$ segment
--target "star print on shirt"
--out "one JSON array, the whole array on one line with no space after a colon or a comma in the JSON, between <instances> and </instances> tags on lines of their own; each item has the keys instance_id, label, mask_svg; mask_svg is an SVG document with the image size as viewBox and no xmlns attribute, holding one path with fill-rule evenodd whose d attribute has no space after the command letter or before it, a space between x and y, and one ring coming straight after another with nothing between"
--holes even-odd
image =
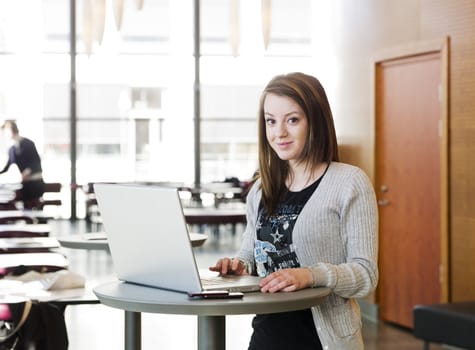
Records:
<instances>
[{"instance_id":1,"label":"star print on shirt","mask_svg":"<svg viewBox=\"0 0 475 350\"><path fill-rule=\"evenodd\" d=\"M273 243L280 242L281 238L285 237L284 236L284 235L279 233L279 230L278 230L274 233L270 234L274 239Z\"/></svg>"},{"instance_id":2,"label":"star print on shirt","mask_svg":"<svg viewBox=\"0 0 475 350\"><path fill-rule=\"evenodd\" d=\"M305 205L316 189L321 179L321 178L300 192L290 192L286 193L273 213L269 215L262 201L259 205L259 210L256 225L256 237L254 251L255 263L255 269L253 272L263 277L275 271L282 269L300 267L300 263L297 254L297 248L293 243L293 231L299 215Z\"/></svg>"}]
</instances>

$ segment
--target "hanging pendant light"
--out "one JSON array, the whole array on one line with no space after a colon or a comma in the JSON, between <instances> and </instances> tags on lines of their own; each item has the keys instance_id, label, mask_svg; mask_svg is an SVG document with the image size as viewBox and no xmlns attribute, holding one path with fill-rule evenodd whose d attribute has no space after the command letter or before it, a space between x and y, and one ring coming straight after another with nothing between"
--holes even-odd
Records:
<instances>
[{"instance_id":1,"label":"hanging pendant light","mask_svg":"<svg viewBox=\"0 0 475 350\"><path fill-rule=\"evenodd\" d=\"M230 39L232 54L235 58L239 55L240 33L240 23L239 0L231 0L230 13Z\"/></svg>"},{"instance_id":2,"label":"hanging pendant light","mask_svg":"<svg viewBox=\"0 0 475 350\"><path fill-rule=\"evenodd\" d=\"M106 0L94 0L93 14L94 36L95 39L100 46L101 46L103 37L105 25L106 5Z\"/></svg>"},{"instance_id":3,"label":"hanging pendant light","mask_svg":"<svg viewBox=\"0 0 475 350\"><path fill-rule=\"evenodd\" d=\"M136 7L139 11L140 10L143 8L144 0L137 0L135 1Z\"/></svg>"},{"instance_id":4,"label":"hanging pendant light","mask_svg":"<svg viewBox=\"0 0 475 350\"><path fill-rule=\"evenodd\" d=\"M124 10L124 0L112 0L112 2L114 17L117 30L120 31L122 23L122 19Z\"/></svg>"},{"instance_id":5,"label":"hanging pendant light","mask_svg":"<svg viewBox=\"0 0 475 350\"><path fill-rule=\"evenodd\" d=\"M93 26L94 26L93 21L93 5L92 0L84 0L83 17L83 24L82 33L83 41L85 49L85 53L89 56L90 54L91 56L94 37Z\"/></svg>"},{"instance_id":6,"label":"hanging pendant light","mask_svg":"<svg viewBox=\"0 0 475 350\"><path fill-rule=\"evenodd\" d=\"M264 47L267 50L270 40L271 31L272 23L272 5L271 0L261 0L262 30L263 39Z\"/></svg>"}]
</instances>

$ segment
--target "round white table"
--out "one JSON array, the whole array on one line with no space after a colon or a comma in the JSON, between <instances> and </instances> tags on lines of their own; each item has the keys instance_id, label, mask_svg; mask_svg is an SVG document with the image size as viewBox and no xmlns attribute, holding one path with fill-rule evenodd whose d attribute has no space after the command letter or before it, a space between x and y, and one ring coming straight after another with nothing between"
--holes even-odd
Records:
<instances>
[{"instance_id":1,"label":"round white table","mask_svg":"<svg viewBox=\"0 0 475 350\"><path fill-rule=\"evenodd\" d=\"M58 241L62 247L74 249L100 250L108 250L109 248L108 242L107 238L88 239L88 238L84 236L88 234L81 234L75 235L61 236L57 237Z\"/></svg>"},{"instance_id":2,"label":"round white table","mask_svg":"<svg viewBox=\"0 0 475 350\"><path fill-rule=\"evenodd\" d=\"M275 313L305 309L318 304L331 293L329 288L311 288L289 293L276 293L272 294L256 292L252 293L246 293L242 299L232 299L190 300L186 294L117 281L113 281L94 287L94 292L102 304L115 308L125 310L125 350L141 350L141 312L153 313L198 315L198 350L225 350L225 315Z\"/></svg>"},{"instance_id":3,"label":"round white table","mask_svg":"<svg viewBox=\"0 0 475 350\"><path fill-rule=\"evenodd\" d=\"M63 247L75 249L102 250L108 250L109 248L108 241L105 232L95 232L91 233L86 233L74 235L62 236L57 237L58 241ZM193 247L198 247L204 244L204 243L208 237L207 235L198 233L190 233L190 241Z\"/></svg>"}]
</instances>

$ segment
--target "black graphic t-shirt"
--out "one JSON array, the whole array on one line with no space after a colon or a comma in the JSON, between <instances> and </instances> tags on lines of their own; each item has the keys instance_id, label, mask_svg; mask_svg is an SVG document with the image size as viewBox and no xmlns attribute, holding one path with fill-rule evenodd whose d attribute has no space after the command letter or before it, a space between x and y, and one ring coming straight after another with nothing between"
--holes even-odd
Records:
<instances>
[{"instance_id":1,"label":"black graphic t-shirt","mask_svg":"<svg viewBox=\"0 0 475 350\"><path fill-rule=\"evenodd\" d=\"M292 232L297 219L302 209L318 186L322 177L321 177L312 184L299 192L294 192L288 191L283 200L272 215L268 215L267 210L260 204L256 230L257 234L254 249L254 254L256 265L256 273L263 277L275 271L286 268L295 268L300 266L292 239Z\"/></svg>"}]
</instances>

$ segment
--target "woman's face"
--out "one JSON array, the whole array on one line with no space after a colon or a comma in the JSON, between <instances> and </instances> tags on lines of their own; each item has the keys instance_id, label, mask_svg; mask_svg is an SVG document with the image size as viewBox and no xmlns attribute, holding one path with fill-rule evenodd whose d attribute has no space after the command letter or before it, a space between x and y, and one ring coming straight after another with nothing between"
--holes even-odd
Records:
<instances>
[{"instance_id":1,"label":"woman's face","mask_svg":"<svg viewBox=\"0 0 475 350\"><path fill-rule=\"evenodd\" d=\"M289 161L292 165L293 161L298 161L306 144L308 123L307 117L299 105L291 98L284 96L280 96L273 94L269 94L265 97L264 104L264 114L266 129L266 134L267 140L280 159Z\"/></svg>"}]
</instances>

